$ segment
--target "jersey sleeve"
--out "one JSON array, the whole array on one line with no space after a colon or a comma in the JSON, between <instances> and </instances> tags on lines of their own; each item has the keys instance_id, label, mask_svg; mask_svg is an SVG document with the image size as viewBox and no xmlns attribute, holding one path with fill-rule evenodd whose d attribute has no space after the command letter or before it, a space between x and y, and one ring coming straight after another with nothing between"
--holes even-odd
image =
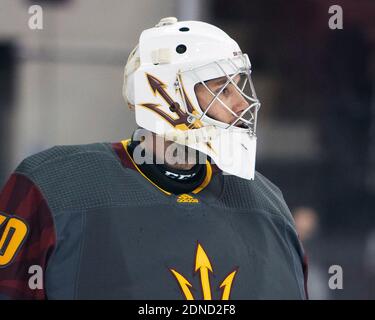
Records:
<instances>
[{"instance_id":1,"label":"jersey sleeve","mask_svg":"<svg viewBox=\"0 0 375 320\"><path fill-rule=\"evenodd\" d=\"M29 178L22 174L17 173L13 173L8 180L3 188L0 192L0 299L47 299L44 283L44 276L48 260L54 249L56 241L56 235L52 215L46 201L39 189Z\"/></svg>"}]
</instances>

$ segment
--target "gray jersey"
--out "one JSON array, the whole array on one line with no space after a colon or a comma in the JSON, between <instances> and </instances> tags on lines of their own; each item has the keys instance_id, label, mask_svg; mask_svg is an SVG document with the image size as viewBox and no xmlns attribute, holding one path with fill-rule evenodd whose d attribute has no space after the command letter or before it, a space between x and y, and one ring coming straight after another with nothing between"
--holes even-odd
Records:
<instances>
[{"instance_id":1,"label":"gray jersey","mask_svg":"<svg viewBox=\"0 0 375 320\"><path fill-rule=\"evenodd\" d=\"M258 172L253 182L208 169L205 184L199 192L179 195L166 194L139 172L121 143L98 143L87 145L54 147L24 160L15 173L24 176L36 186L46 203L54 224L55 242L45 266L45 294L50 299L214 299L306 299L306 292L304 282L303 251L296 232L292 216L279 189Z\"/></svg>"}]
</instances>

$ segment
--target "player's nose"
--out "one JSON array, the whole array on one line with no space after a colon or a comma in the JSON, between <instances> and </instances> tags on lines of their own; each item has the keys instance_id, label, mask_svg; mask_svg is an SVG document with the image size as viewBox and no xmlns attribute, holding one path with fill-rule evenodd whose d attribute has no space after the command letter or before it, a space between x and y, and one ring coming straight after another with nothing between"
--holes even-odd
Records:
<instances>
[{"instance_id":1,"label":"player's nose","mask_svg":"<svg viewBox=\"0 0 375 320\"><path fill-rule=\"evenodd\" d=\"M232 110L238 115L240 115L249 105L249 104L245 98L239 93L237 93L235 97L235 100L233 104L233 108Z\"/></svg>"}]
</instances>

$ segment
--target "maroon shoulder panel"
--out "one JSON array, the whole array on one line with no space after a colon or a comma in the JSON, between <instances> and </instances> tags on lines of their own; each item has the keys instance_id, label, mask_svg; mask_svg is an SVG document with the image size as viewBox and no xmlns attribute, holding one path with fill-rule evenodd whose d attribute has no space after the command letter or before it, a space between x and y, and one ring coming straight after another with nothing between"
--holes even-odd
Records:
<instances>
[{"instance_id":1,"label":"maroon shoulder panel","mask_svg":"<svg viewBox=\"0 0 375 320\"><path fill-rule=\"evenodd\" d=\"M115 142L117 143L112 143L112 147L121 161L122 165L127 168L132 168L130 169L136 170L136 169L133 163L129 157L127 153L124 148L123 144L120 142Z\"/></svg>"},{"instance_id":2,"label":"maroon shoulder panel","mask_svg":"<svg viewBox=\"0 0 375 320\"><path fill-rule=\"evenodd\" d=\"M44 272L46 268L48 260L54 248L56 241L55 230L52 215L48 207L47 203L37 186L24 175L13 173L0 193L0 225L0 243L2 246L0 249L0 255L7 255L6 249L12 251L12 240L17 246L17 250L8 263L0 265L0 296L12 299L45 299L46 295L44 289L31 289L29 286L29 279L33 276L34 272L29 273L29 268L34 265L40 266ZM11 218L18 219L27 226L27 233L20 245L12 238L17 231L9 227L7 231L7 225Z\"/></svg>"}]
</instances>

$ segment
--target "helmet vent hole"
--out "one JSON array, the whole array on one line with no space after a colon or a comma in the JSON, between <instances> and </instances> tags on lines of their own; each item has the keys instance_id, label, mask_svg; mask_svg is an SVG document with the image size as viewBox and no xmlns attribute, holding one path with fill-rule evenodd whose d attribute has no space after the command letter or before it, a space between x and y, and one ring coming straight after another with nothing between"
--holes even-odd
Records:
<instances>
[{"instance_id":1,"label":"helmet vent hole","mask_svg":"<svg viewBox=\"0 0 375 320\"><path fill-rule=\"evenodd\" d=\"M190 30L188 27L181 27L179 30L179 31L184 32L186 32Z\"/></svg>"},{"instance_id":2,"label":"helmet vent hole","mask_svg":"<svg viewBox=\"0 0 375 320\"><path fill-rule=\"evenodd\" d=\"M180 54L182 54L186 52L187 48L185 45L181 44L176 47L176 52Z\"/></svg>"}]
</instances>

